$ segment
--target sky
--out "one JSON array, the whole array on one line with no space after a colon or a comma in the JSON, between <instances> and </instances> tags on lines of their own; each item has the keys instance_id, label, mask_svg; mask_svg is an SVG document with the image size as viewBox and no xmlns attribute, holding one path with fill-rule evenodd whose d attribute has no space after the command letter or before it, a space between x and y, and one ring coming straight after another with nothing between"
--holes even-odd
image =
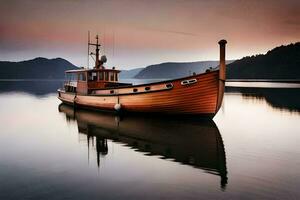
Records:
<instances>
[{"instance_id":1,"label":"sky","mask_svg":"<svg viewBox=\"0 0 300 200\"><path fill-rule=\"evenodd\" d=\"M300 0L212 0L208 1L196 0L91 0L84 1L78 0L0 0L0 60L15 61L26 60L38 57L54 58L59 57L64 58L78 66L87 66L87 34L90 30L92 40L98 33L102 44L101 53L106 55L108 59L107 66L115 66L119 69L129 69L164 62L177 62L218 60L219 56L218 41L225 38L228 42L227 47L227 59L239 59L246 56L264 53L277 46L300 41ZM92 66L92 58L89 65Z\"/></svg>"}]
</instances>

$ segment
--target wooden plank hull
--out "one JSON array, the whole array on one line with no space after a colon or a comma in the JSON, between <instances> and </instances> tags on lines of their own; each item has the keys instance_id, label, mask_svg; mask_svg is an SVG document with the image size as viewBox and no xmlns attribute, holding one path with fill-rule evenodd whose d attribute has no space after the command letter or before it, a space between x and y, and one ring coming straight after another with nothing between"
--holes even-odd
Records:
<instances>
[{"instance_id":1,"label":"wooden plank hull","mask_svg":"<svg viewBox=\"0 0 300 200\"><path fill-rule=\"evenodd\" d=\"M179 79L156 83L119 88L113 88L95 91L90 95L83 95L72 93L67 93L59 89L59 99L63 102L81 107L89 107L104 110L109 110L114 111L116 103L117 104L121 105L121 110L127 112L159 113L181 115L199 115L213 117L217 112L221 104L222 97L224 92L224 84L220 83L219 76L219 70L215 71ZM166 88L167 83L173 87ZM145 92L146 87L152 88ZM192 83L184 84L188 81L193 81Z\"/></svg>"}]
</instances>

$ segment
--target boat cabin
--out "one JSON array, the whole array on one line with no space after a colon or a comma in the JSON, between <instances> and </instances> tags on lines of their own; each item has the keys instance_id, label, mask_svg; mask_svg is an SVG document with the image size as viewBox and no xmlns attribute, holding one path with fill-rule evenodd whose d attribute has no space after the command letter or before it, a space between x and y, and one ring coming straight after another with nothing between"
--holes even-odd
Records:
<instances>
[{"instance_id":1,"label":"boat cabin","mask_svg":"<svg viewBox=\"0 0 300 200\"><path fill-rule=\"evenodd\" d=\"M68 92L74 92L82 94L87 94L92 90L98 89L102 89L119 86L124 84L118 83L118 75L120 72L119 70L111 69L80 69L78 70L70 70L66 71L65 91Z\"/></svg>"},{"instance_id":2,"label":"boat cabin","mask_svg":"<svg viewBox=\"0 0 300 200\"><path fill-rule=\"evenodd\" d=\"M119 78L118 77L120 71L115 69L115 66L111 69L107 69L102 65L107 61L106 56L103 55L99 61L99 49L100 45L98 42L98 36L96 37L97 41L96 44L88 43L89 46L92 45L96 46L96 53L90 53L89 55L95 55L95 66L91 69L85 68L74 70L70 70L66 71L66 78L64 88L66 92L71 92L81 94L90 94L93 90L106 89L114 87L125 86L131 85L133 84L121 83L118 82Z\"/></svg>"}]
</instances>

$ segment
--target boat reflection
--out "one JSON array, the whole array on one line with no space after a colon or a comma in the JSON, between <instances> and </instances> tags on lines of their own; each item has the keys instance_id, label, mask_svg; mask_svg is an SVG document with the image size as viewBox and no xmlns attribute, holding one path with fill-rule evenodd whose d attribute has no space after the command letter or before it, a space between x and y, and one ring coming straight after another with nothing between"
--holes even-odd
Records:
<instances>
[{"instance_id":1,"label":"boat reflection","mask_svg":"<svg viewBox=\"0 0 300 200\"><path fill-rule=\"evenodd\" d=\"M78 132L86 134L88 143L96 141L97 161L100 165L100 155L106 155L109 150L107 144L107 139L123 143L137 151L145 152L145 155L157 155L161 158L170 160L202 169L206 172L212 174L217 175L221 177L221 188L226 188L227 180L226 157L223 142L221 136L217 127L212 120L199 121L188 119L172 118L168 119L166 118L139 116L127 116L123 118L109 113L104 113L87 110L74 109L66 104L61 104L58 111L64 113L68 122L75 120L78 126Z\"/></svg>"},{"instance_id":2,"label":"boat reflection","mask_svg":"<svg viewBox=\"0 0 300 200\"><path fill-rule=\"evenodd\" d=\"M248 98L262 99L266 101L269 105L276 109L283 109L294 112L300 112L300 88L263 88L241 87L226 87L226 92L229 93L241 93L243 97Z\"/></svg>"}]
</instances>

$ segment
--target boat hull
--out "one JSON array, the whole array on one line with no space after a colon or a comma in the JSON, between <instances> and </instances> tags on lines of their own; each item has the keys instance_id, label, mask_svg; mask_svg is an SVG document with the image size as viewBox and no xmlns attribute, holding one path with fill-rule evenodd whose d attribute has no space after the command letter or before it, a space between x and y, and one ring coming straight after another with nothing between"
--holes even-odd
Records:
<instances>
[{"instance_id":1,"label":"boat hull","mask_svg":"<svg viewBox=\"0 0 300 200\"><path fill-rule=\"evenodd\" d=\"M219 77L219 70L179 79L155 83L118 88L112 88L104 90L98 90L89 95L84 95L73 93L68 93L62 90L58 90L58 98L65 103L80 107L87 107L102 110L116 111L116 105L120 105L122 112L147 113L159 113L177 115L199 115L207 117L213 117L217 112L220 106L220 96L223 97L224 88L224 84L220 84ZM147 87L149 90L146 91Z\"/></svg>"}]
</instances>

